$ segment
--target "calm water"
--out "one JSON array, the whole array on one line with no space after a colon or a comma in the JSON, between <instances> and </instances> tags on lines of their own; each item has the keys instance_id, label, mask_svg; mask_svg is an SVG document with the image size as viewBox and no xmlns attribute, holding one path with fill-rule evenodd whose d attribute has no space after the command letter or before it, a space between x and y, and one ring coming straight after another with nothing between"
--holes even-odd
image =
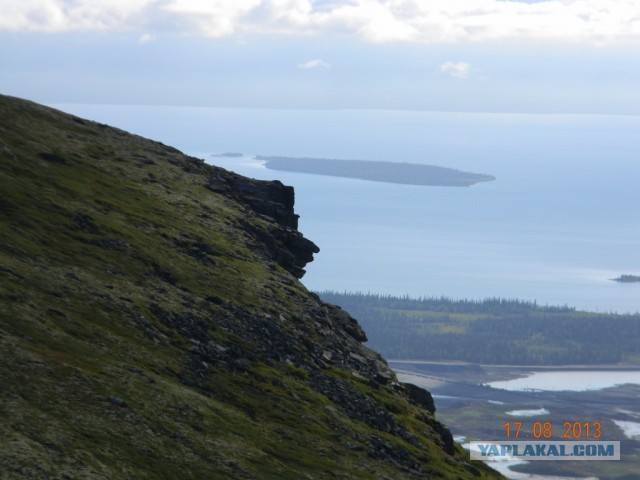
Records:
<instances>
[{"instance_id":1,"label":"calm water","mask_svg":"<svg viewBox=\"0 0 640 480\"><path fill-rule=\"evenodd\" d=\"M622 430L627 438L632 439L640 439L640 423L636 422L615 420L613 422Z\"/></svg>"},{"instance_id":2,"label":"calm water","mask_svg":"<svg viewBox=\"0 0 640 480\"><path fill-rule=\"evenodd\" d=\"M377 111L313 111L71 105L55 105L61 109L147 136L255 178L280 180L296 187L296 210L302 215L300 229L322 248L304 279L309 288L466 298L503 297L535 300L543 304L566 304L583 309L625 312L640 311L640 284L621 284L608 280L623 273L640 274L640 117L618 116L478 114ZM416 187L271 171L248 159L213 159L209 154L228 151L262 154L416 162L439 165L495 175L499 180L468 188Z\"/></svg>"},{"instance_id":3,"label":"calm water","mask_svg":"<svg viewBox=\"0 0 640 480\"><path fill-rule=\"evenodd\" d=\"M545 391L581 391L598 390L618 385L629 384L640 385L640 371L545 371L543 372L535 372L525 377L488 383L487 385L496 388L514 391L540 390Z\"/></svg>"}]
</instances>

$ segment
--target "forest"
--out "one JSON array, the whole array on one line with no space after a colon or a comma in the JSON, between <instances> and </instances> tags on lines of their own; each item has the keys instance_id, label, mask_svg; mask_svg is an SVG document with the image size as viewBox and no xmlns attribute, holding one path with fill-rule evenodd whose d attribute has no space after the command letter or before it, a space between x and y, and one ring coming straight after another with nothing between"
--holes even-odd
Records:
<instances>
[{"instance_id":1,"label":"forest","mask_svg":"<svg viewBox=\"0 0 640 480\"><path fill-rule=\"evenodd\" d=\"M360 322L369 339L368 345L390 359L405 359L443 361L460 361L500 365L553 365L640 364L640 314L617 314L579 311L567 306L541 306L534 302L495 298L480 300L454 300L444 297L417 297L324 291L318 293L323 300L341 306Z\"/></svg>"}]
</instances>

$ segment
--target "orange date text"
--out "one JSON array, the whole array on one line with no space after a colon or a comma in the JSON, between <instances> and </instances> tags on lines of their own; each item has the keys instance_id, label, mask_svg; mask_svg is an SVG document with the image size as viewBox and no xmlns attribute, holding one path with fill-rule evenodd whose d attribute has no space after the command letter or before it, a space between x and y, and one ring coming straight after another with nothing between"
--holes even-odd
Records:
<instances>
[{"instance_id":1,"label":"orange date text","mask_svg":"<svg viewBox=\"0 0 640 480\"><path fill-rule=\"evenodd\" d=\"M519 421L504 422L504 427L505 435L507 439L531 438L536 439L562 439L571 440L600 439L602 435L602 424L598 421L585 422L575 421L565 421L560 425L556 425L548 421L537 421L530 423Z\"/></svg>"}]
</instances>

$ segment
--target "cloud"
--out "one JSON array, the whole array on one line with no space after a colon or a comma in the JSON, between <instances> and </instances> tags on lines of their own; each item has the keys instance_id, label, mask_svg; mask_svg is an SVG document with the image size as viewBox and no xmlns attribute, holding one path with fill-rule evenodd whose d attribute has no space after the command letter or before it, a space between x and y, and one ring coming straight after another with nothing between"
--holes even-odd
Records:
<instances>
[{"instance_id":1,"label":"cloud","mask_svg":"<svg viewBox=\"0 0 640 480\"><path fill-rule=\"evenodd\" d=\"M331 64L319 59L315 59L302 63L298 63L298 67L302 69L317 70L328 70L332 68Z\"/></svg>"},{"instance_id":2,"label":"cloud","mask_svg":"<svg viewBox=\"0 0 640 480\"><path fill-rule=\"evenodd\" d=\"M150 42L154 40L155 39L155 35L147 33L144 33L139 37L138 42L141 44L145 44Z\"/></svg>"},{"instance_id":3,"label":"cloud","mask_svg":"<svg viewBox=\"0 0 640 480\"><path fill-rule=\"evenodd\" d=\"M304 0L22 0L0 0L0 30L57 32L61 31L122 29L139 30L168 30L184 34L223 37L237 35L311 35L332 33L351 35L372 43L411 42L424 44L526 40L540 41L585 42L593 44L624 43L640 43L640 3L636 0L544 0L533 2L522 0L337 0L327 2Z\"/></svg>"},{"instance_id":4,"label":"cloud","mask_svg":"<svg viewBox=\"0 0 640 480\"><path fill-rule=\"evenodd\" d=\"M471 72L471 65L465 62L458 62L448 61L439 66L439 71L441 72L455 78L464 79L468 77Z\"/></svg>"},{"instance_id":5,"label":"cloud","mask_svg":"<svg viewBox=\"0 0 640 480\"><path fill-rule=\"evenodd\" d=\"M260 0L161 0L158 4L158 13L165 15L169 14L171 18L175 21L174 28L184 28L191 33L196 33L211 37L223 37L244 31L250 24L265 25L271 24L270 19L253 21L247 17L261 7L264 2Z\"/></svg>"},{"instance_id":6,"label":"cloud","mask_svg":"<svg viewBox=\"0 0 640 480\"><path fill-rule=\"evenodd\" d=\"M154 0L23 0L19 2L12 0L0 0L0 30L17 31L34 31L59 32L79 30L88 31L119 29L141 20L141 14L153 7Z\"/></svg>"}]
</instances>

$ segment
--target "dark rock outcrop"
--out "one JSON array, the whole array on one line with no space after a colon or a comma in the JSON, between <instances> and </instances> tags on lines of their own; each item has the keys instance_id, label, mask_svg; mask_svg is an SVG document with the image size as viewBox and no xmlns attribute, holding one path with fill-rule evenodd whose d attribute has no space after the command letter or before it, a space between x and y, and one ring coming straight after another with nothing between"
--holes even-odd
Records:
<instances>
[{"instance_id":1,"label":"dark rock outcrop","mask_svg":"<svg viewBox=\"0 0 640 480\"><path fill-rule=\"evenodd\" d=\"M207 190L227 196L242 203L265 220L263 224L258 225L253 222L242 222L241 227L252 234L256 240L263 247L268 258L275 261L288 271L298 278L303 278L305 265L313 260L313 255L320 251L317 245L307 239L297 230L299 216L294 213L295 197L293 187L283 185L280 181L256 181L227 172L224 174L218 173L210 176L205 184Z\"/></svg>"},{"instance_id":2,"label":"dark rock outcrop","mask_svg":"<svg viewBox=\"0 0 640 480\"><path fill-rule=\"evenodd\" d=\"M431 394L427 391L415 385L408 383L402 383L402 387L412 402L424 408L434 414L436 410L435 403Z\"/></svg>"}]
</instances>

